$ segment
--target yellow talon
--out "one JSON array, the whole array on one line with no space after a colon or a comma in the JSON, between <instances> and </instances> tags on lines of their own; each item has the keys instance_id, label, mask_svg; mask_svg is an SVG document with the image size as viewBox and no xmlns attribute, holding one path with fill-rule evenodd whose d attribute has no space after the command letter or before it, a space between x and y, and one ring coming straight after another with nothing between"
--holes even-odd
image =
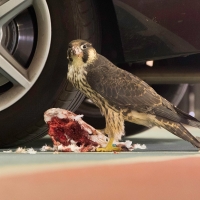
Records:
<instances>
[{"instance_id":1,"label":"yellow talon","mask_svg":"<svg viewBox=\"0 0 200 200\"><path fill-rule=\"evenodd\" d=\"M110 139L106 147L102 148L104 147L100 148L96 148L96 151L99 152L108 152L117 151L121 151L121 147L113 147L113 144L114 138L110 138Z\"/></svg>"}]
</instances>

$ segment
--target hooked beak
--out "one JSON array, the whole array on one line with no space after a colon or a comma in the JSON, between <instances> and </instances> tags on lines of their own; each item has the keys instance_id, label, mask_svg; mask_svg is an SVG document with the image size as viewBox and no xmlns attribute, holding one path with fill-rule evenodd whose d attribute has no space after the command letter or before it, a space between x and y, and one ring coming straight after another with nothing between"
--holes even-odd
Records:
<instances>
[{"instance_id":1,"label":"hooked beak","mask_svg":"<svg viewBox=\"0 0 200 200\"><path fill-rule=\"evenodd\" d=\"M73 46L71 49L72 56L73 55L75 55L79 56L82 52L82 51L79 46Z\"/></svg>"},{"instance_id":2,"label":"hooked beak","mask_svg":"<svg viewBox=\"0 0 200 200\"><path fill-rule=\"evenodd\" d=\"M74 56L78 56L79 58L82 54L83 53L80 47L78 46L73 46L70 48L68 48L67 55L67 59L71 61L73 60L72 57Z\"/></svg>"}]
</instances>

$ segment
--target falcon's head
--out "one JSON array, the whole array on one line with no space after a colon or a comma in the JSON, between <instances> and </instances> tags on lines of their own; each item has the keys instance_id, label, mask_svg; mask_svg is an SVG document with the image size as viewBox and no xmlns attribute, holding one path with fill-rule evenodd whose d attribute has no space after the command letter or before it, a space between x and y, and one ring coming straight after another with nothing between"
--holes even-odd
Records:
<instances>
[{"instance_id":1,"label":"falcon's head","mask_svg":"<svg viewBox=\"0 0 200 200\"><path fill-rule=\"evenodd\" d=\"M97 57L96 54L97 54L95 49L93 48L92 44L84 40L83 40L77 39L79 40L74 40L69 43L67 53L67 59L68 59L70 63L88 64L93 62L96 58Z\"/></svg>"}]
</instances>

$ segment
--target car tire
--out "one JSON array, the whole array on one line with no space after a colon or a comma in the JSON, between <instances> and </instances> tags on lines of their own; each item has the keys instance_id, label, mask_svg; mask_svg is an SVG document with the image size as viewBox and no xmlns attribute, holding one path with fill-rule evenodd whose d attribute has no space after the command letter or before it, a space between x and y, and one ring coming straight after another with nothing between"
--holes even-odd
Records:
<instances>
[{"instance_id":1,"label":"car tire","mask_svg":"<svg viewBox=\"0 0 200 200\"><path fill-rule=\"evenodd\" d=\"M48 108L55 107L64 108L68 110L75 111L84 98L83 94L73 88L66 78L67 70L67 62L66 55L68 44L71 40L79 38L92 42L95 48L99 49L101 40L100 35L100 27L97 8L94 1L90 0L84 0L80 1L72 0L61 0L57 1L53 0L48 0L46 1L49 12L49 16L51 20L51 41L48 55L42 70L38 78L31 88L21 98L5 109L0 112L0 147L2 148L14 146L18 146L42 137L47 134L47 127L44 123L43 114ZM34 51L32 61L33 62L37 53L38 42ZM45 37L45 32L41 33L38 29L38 37L41 34ZM40 12L43 12L42 8L39 8ZM40 15L36 13L36 19ZM44 57L41 53L40 58ZM33 2L33 7L35 6Z\"/></svg>"}]
</instances>

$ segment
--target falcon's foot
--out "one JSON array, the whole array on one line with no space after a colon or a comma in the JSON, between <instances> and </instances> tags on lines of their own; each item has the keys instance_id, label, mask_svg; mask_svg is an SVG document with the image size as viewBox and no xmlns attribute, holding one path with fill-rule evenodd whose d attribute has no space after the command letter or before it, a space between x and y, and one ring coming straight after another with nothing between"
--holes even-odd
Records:
<instances>
[{"instance_id":1,"label":"falcon's foot","mask_svg":"<svg viewBox=\"0 0 200 200\"><path fill-rule=\"evenodd\" d=\"M113 143L114 139L112 138L111 137L106 147L102 148L96 148L96 151L99 152L106 152L119 151L117 152L121 151L121 147L117 147L113 146Z\"/></svg>"}]
</instances>

